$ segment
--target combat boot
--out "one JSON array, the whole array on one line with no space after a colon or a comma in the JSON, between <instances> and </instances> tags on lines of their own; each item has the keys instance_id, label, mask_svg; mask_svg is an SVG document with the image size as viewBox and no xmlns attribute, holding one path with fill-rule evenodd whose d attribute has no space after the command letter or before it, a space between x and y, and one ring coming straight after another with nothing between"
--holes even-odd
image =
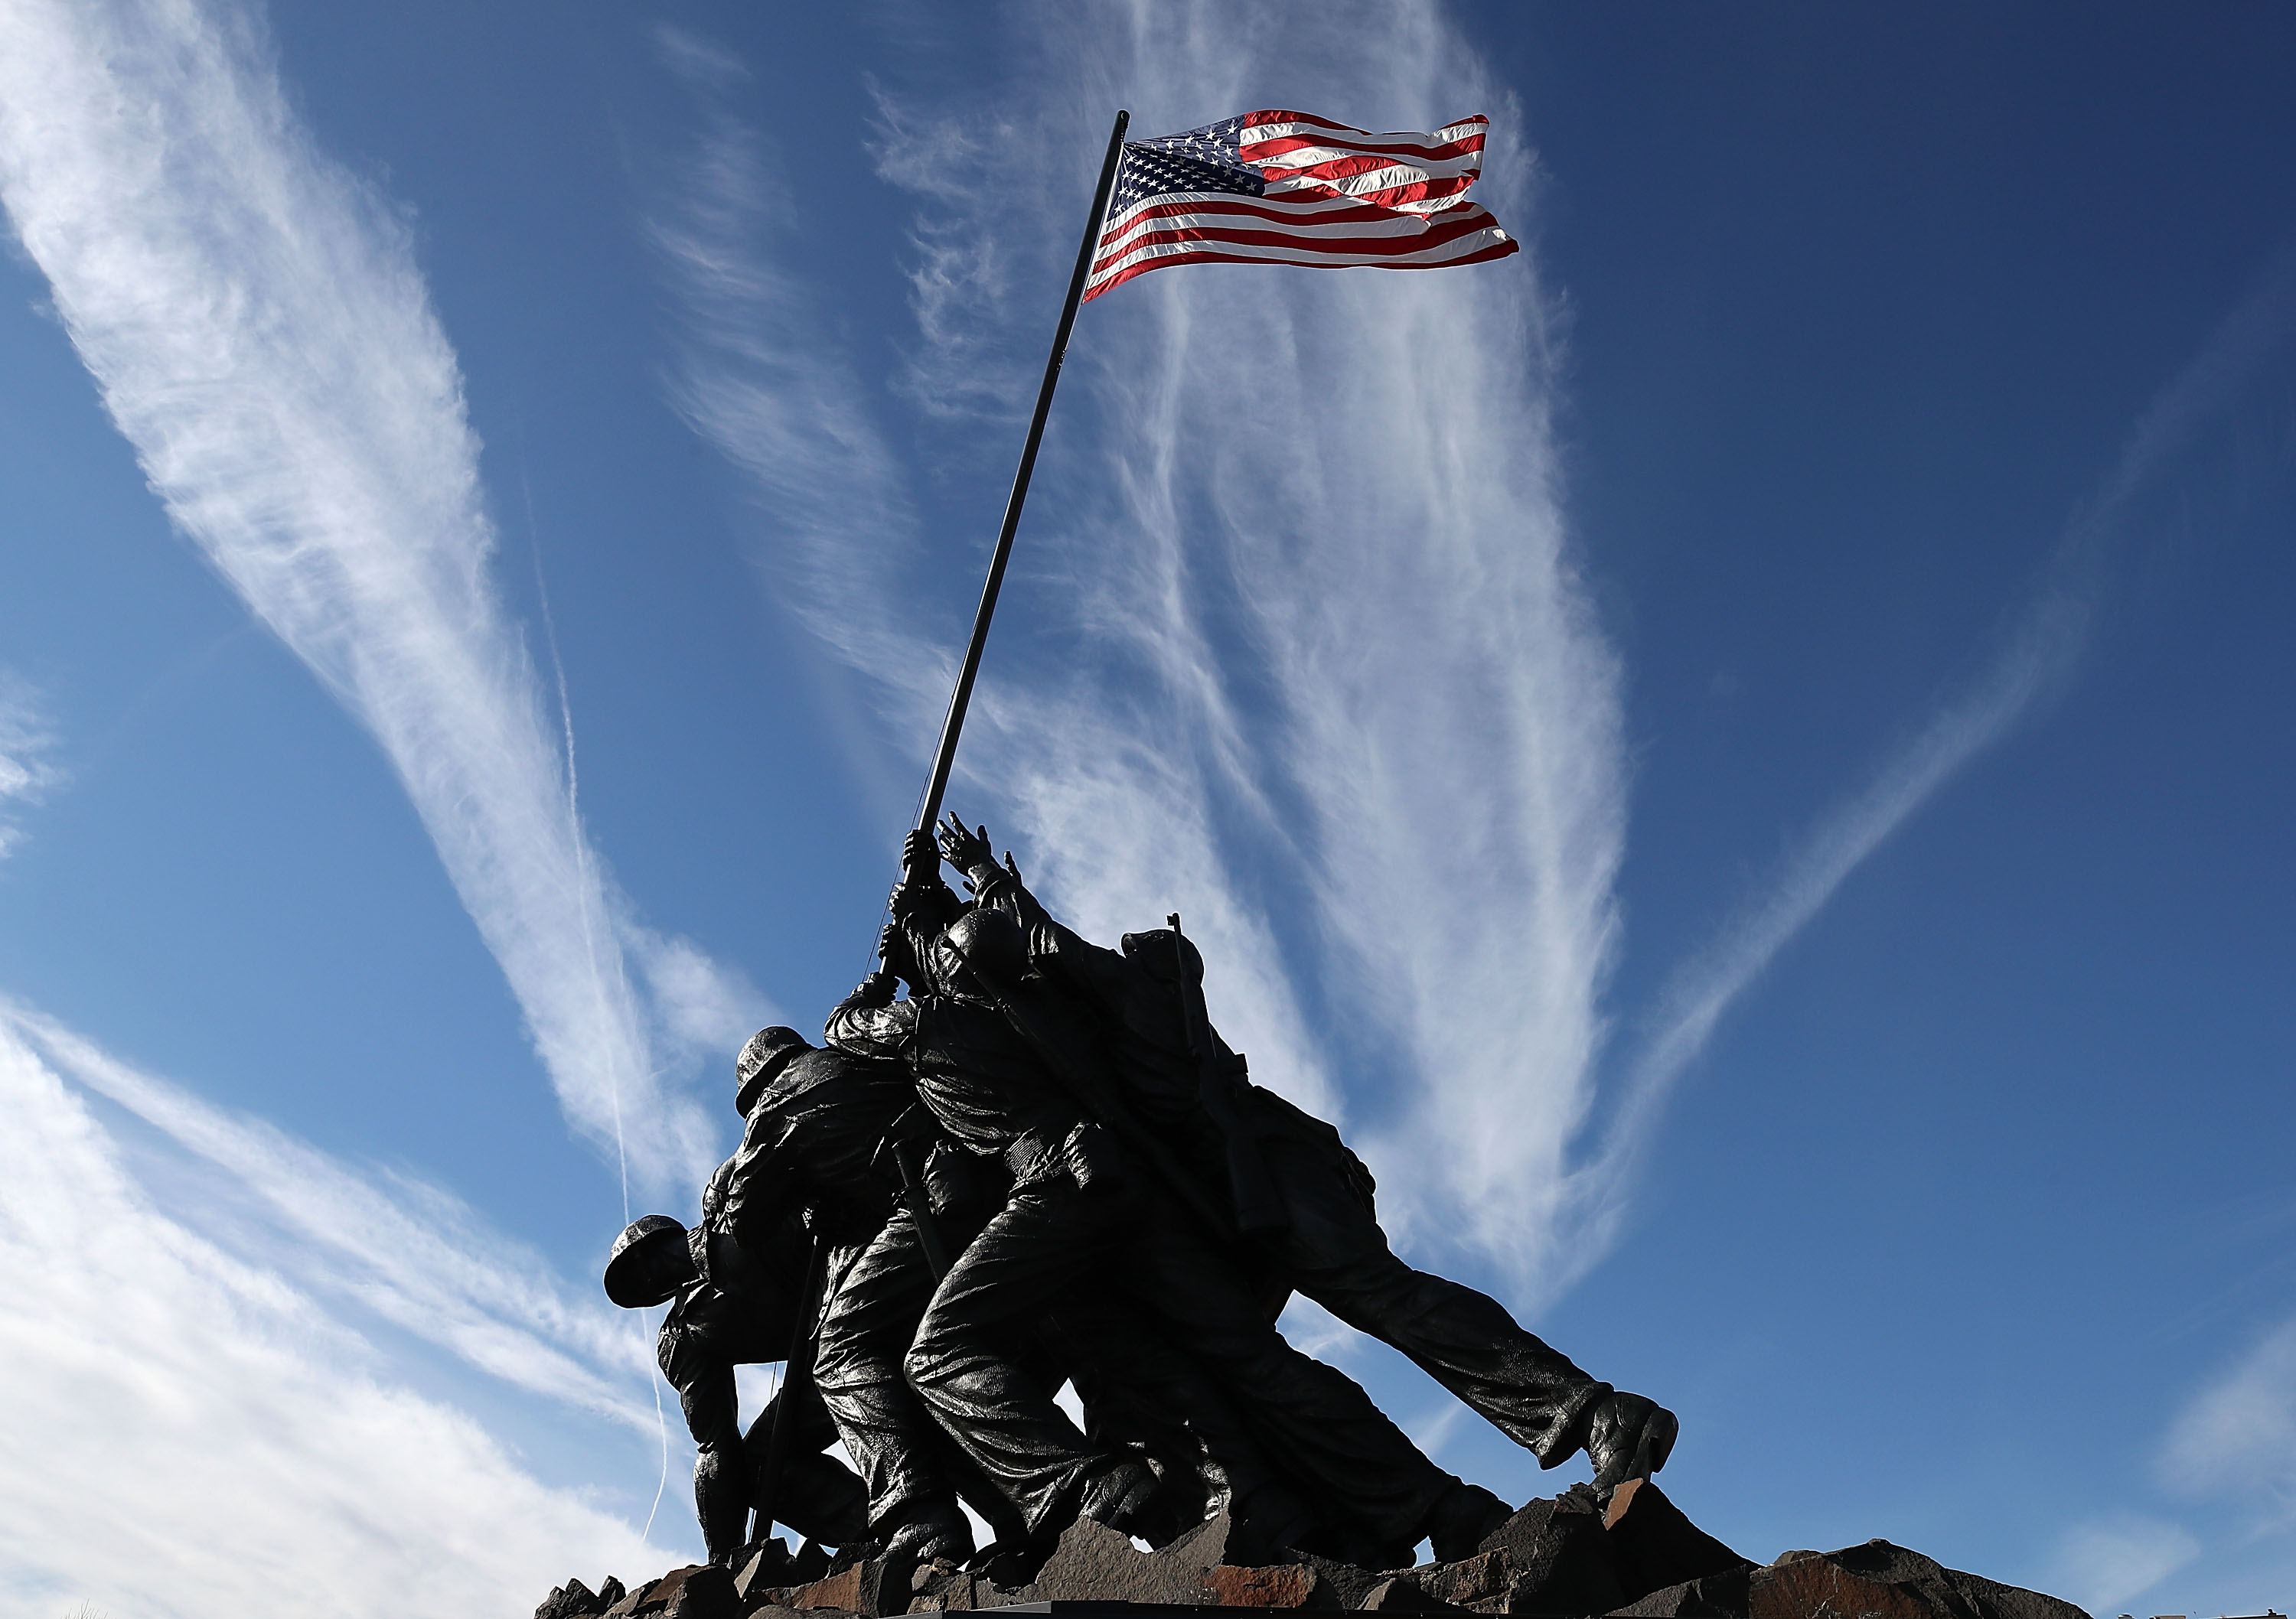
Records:
<instances>
[{"instance_id":1,"label":"combat boot","mask_svg":"<svg viewBox=\"0 0 2296 1619\"><path fill-rule=\"evenodd\" d=\"M1437 1562L1455 1562L1476 1555L1482 1540L1511 1518L1513 1509L1484 1487L1456 1480L1437 1500L1422 1526Z\"/></svg>"}]
</instances>

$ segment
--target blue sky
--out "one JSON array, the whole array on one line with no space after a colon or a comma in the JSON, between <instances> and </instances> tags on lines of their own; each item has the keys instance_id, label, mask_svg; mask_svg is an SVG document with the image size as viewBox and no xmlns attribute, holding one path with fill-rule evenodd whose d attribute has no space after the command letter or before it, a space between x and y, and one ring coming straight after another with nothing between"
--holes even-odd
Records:
<instances>
[{"instance_id":1,"label":"blue sky","mask_svg":"<svg viewBox=\"0 0 2296 1619\"><path fill-rule=\"evenodd\" d=\"M403 1612L402 1580L455 1609L521 1611L565 1574L641 1576L696 1551L674 1413L666 1474L644 1323L605 1305L594 1275L626 1212L678 1212L733 1136L728 1059L759 1023L816 1024L864 969L1112 110L1151 134L1277 105L1381 129L1494 117L1481 197L1531 248L1501 264L1419 275L1207 267L1144 277L1084 312L951 805L994 830L1060 908L1103 937L1177 907L1211 959L1213 1011L1265 1080L1340 1121L1380 1173L1383 1213L1414 1258L1493 1289L1588 1369L1682 1413L1669 1493L1749 1556L1883 1537L2110 1612L2285 1611L2296 1583L2296 1188L2290 1185L2296 575L2296 116L2284 92L2296 21L2273 8L1255 7L340 6L12 0L0 12L0 192L17 235L0 302L0 1613ZM1562 1486L1408 1367L1302 1309L1288 1325L1362 1379L1448 1466L1518 1500Z\"/></svg>"}]
</instances>

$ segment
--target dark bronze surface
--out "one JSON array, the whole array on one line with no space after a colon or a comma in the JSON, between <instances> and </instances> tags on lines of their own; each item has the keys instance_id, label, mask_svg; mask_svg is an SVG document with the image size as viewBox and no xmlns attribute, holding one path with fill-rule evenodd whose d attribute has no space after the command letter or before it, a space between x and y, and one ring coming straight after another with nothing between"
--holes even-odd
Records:
<instances>
[{"instance_id":1,"label":"dark bronze surface","mask_svg":"<svg viewBox=\"0 0 2296 1619\"><path fill-rule=\"evenodd\" d=\"M1347 1376L1291 1346L1274 1322L1294 1291L1398 1350L1549 1467L1587 1451L1599 1500L1662 1466L1675 1437L1672 1413L1593 1378L1517 1324L1496 1299L1405 1263L1380 1230L1373 1177L1332 1128L1259 1087L1205 1014L1201 960L1174 917L1110 950L1052 918L986 836L951 819L907 837L878 970L830 1015L821 1049L783 1027L760 1032L736 1067L742 1146L713 1176L693 1232L660 1215L634 1224L610 1264L611 1294L632 1306L670 1299L661 1355L700 1446L695 1499L713 1560L750 1562L775 1517L878 1571L975 1558L1000 1589L1018 1589L1080 1518L1163 1545L1220 1515L1264 1544L1372 1569L1403 1566L1423 1540L1446 1561L1467 1558L1510 1516L1505 1502L1435 1466ZM733 1421L732 1366L771 1358L792 1368L772 1419L743 1435ZM993 1525L996 1544L977 1552L959 1498ZM818 1453L833 1434L860 1477ZM962 899L941 878L943 858L964 878ZM1081 1423L1054 1398L1072 1387Z\"/></svg>"}]
</instances>

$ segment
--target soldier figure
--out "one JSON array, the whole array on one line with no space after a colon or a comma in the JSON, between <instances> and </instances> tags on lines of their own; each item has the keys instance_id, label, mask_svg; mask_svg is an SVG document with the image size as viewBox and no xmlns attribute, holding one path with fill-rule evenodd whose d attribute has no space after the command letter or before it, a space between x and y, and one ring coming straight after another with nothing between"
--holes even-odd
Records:
<instances>
[{"instance_id":1,"label":"soldier figure","mask_svg":"<svg viewBox=\"0 0 2296 1619\"><path fill-rule=\"evenodd\" d=\"M751 1538L747 1528L779 1394L744 1434L739 1425L734 1366L783 1360L791 1343L807 1245L801 1230L766 1251L772 1263L763 1263L722 1242L712 1245L707 1225L690 1231L670 1216L652 1214L631 1223L615 1243L603 1279L610 1299L627 1309L671 1304L658 1337L658 1361L664 1378L676 1389L697 1450L693 1484L695 1506L709 1558L728 1563ZM860 1479L822 1451L838 1436L818 1399L801 1387L791 1398L793 1444L777 1517L817 1541L841 1547L859 1542L866 1534L866 1497Z\"/></svg>"},{"instance_id":2,"label":"soldier figure","mask_svg":"<svg viewBox=\"0 0 2296 1619\"><path fill-rule=\"evenodd\" d=\"M606 1268L608 1295L628 1307L670 1302L659 1351L698 1445L694 1499L711 1558L726 1562L774 1516L819 1541L903 1558L964 1560L973 1547L959 1491L1011 1549L1042 1549L1078 1515L1161 1541L1223 1502L1282 1544L1391 1567L1424 1537L1444 1561L1467 1556L1509 1510L1497 1498L1438 1468L1342 1374L1293 1350L1272 1324L1293 1289L1402 1352L1551 1468L1584 1449L1603 1492L1661 1467L1676 1436L1670 1412L1587 1376L1481 1293L1405 1264L1378 1226L1371 1174L1331 1127L1255 1085L1205 1016L1201 957L1173 925L1099 948L1053 920L986 839L954 820L908 838L880 970L832 1014L824 1051L786 1027L760 1031L736 1062L742 1145L712 1176L697 1229L652 1214L624 1231ZM801 1318L818 1336L813 1378L793 1377L746 1435L738 1427L733 1367L786 1357ZM758 1499L768 1433L784 1402L793 1443L771 1504ZM1069 1378L1086 1403L1082 1433L1051 1398ZM939 880L938 854L964 872L976 899L964 903ZM819 1452L839 1438L862 1476Z\"/></svg>"},{"instance_id":3,"label":"soldier figure","mask_svg":"<svg viewBox=\"0 0 2296 1619\"><path fill-rule=\"evenodd\" d=\"M1172 928L1125 935L1120 954L1090 944L1047 915L1011 864L995 864L985 830L970 831L953 816L938 830L941 852L974 889L977 906L1006 912L1028 934L1030 967L1088 1005L1129 1102L1185 1155L1205 1182L1245 1203L1251 1189L1234 1185L1240 1144L1272 1214L1250 1239L1286 1282L1351 1327L1398 1350L1551 1469L1583 1449L1591 1456L1600 1492L1662 1466L1677 1435L1676 1418L1652 1402L1595 1379L1517 1323L1498 1302L1461 1284L1411 1268L1393 1253L1374 1215L1373 1176L1332 1128L1244 1078L1243 1063L1213 1031L1204 1010L1201 956ZM1223 1089L1226 1127L1210 1115L1207 1092Z\"/></svg>"},{"instance_id":4,"label":"soldier figure","mask_svg":"<svg viewBox=\"0 0 2296 1619\"><path fill-rule=\"evenodd\" d=\"M1011 1499L1039 1541L1081 1514L1133 1533L1154 1525L1155 1474L1138 1459L1088 1442L1052 1403L1049 1389L1017 1370L1003 1349L1090 1276L1108 1274L1136 1296L1235 1401L1267 1455L1329 1517L1341 1549L1380 1566L1431 1534L1441 1554L1462 1554L1507 1514L1504 1502L1434 1467L1345 1375L1299 1353L1273 1329L1272 1313L1240 1267L1207 1243L1173 1194L1078 1105L1074 1075L1059 1073L986 988L975 968L1011 920L995 911L967 911L940 882L931 838L911 834L893 914L907 948L910 999L895 1001L893 975L875 973L831 1018L830 1043L856 1054L905 1059L923 1100L952 1140L979 1155L1000 1159L1012 1180L1004 1202L939 1283L906 1358L906 1378L945 1427Z\"/></svg>"},{"instance_id":5,"label":"soldier figure","mask_svg":"<svg viewBox=\"0 0 2296 1619\"><path fill-rule=\"evenodd\" d=\"M880 1240L889 1229L915 1234L912 1211L896 1206L905 1155L930 1150L938 1135L902 1065L815 1047L790 1028L774 1026L752 1037L737 1067L746 1122L742 1147L731 1163L719 1225L740 1246L765 1239L798 1213L828 1251L812 1386L865 1484L869 1533L886 1553L961 1561L973 1550L972 1530L958 1503L959 1481L992 1525L1012 1521L1001 1495L972 1479L963 1460L898 1376L898 1361L916 1318L906 1299L929 1296L931 1284L921 1244ZM890 1378L865 1347L888 1330L898 1338Z\"/></svg>"}]
</instances>

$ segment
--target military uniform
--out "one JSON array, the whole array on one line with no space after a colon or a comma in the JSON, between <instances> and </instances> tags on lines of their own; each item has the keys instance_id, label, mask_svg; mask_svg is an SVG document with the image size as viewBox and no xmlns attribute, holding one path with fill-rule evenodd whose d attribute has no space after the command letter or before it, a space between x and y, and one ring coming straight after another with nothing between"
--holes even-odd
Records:
<instances>
[{"instance_id":1,"label":"military uniform","mask_svg":"<svg viewBox=\"0 0 2296 1619\"><path fill-rule=\"evenodd\" d=\"M1016 1366L1010 1346L1089 1283L1111 1282L1129 1293L1234 1402L1261 1450L1350 1540L1406 1549L1419 1539L1431 1511L1460 1481L1437 1468L1345 1374L1303 1356L1282 1338L1244 1272L1208 1245L1184 1213L1080 1109L1069 1085L1009 1015L967 979L963 951L941 920L957 908L936 882L907 885L895 912L922 964L922 993L898 1002L880 974L839 1008L826 1029L831 1045L861 1055L905 1059L924 1100L950 1137L979 1155L996 1157L1010 1177L1010 1192L936 1289L904 1362L909 1382L946 1428L1018 1507L1034 1535L1056 1532L1125 1460L1079 1433L1051 1401L1050 1389Z\"/></svg>"},{"instance_id":2,"label":"military uniform","mask_svg":"<svg viewBox=\"0 0 2296 1619\"><path fill-rule=\"evenodd\" d=\"M707 1225L691 1233L701 1274L675 1297L658 1333L657 1359L663 1376L676 1389L697 1451L694 1483L696 1509L710 1558L727 1559L745 1543L758 1470L783 1394L777 1394L744 1434L739 1427L735 1366L782 1361L791 1343L799 1278L785 1262L806 1252L804 1233L792 1226L758 1251L780 1263L763 1263L725 1242L710 1244ZM866 1496L861 1479L823 1451L839 1436L819 1399L802 1385L791 1395L792 1441L783 1476L782 1521L816 1540L839 1546L855 1543L867 1533Z\"/></svg>"},{"instance_id":3,"label":"military uniform","mask_svg":"<svg viewBox=\"0 0 2296 1619\"><path fill-rule=\"evenodd\" d=\"M1496 1300L1462 1284L1412 1268L1393 1253L1375 1216L1373 1177L1332 1127L1242 1077L1242 1064L1205 1019L1193 950L1166 930L1128 936L1122 953L1093 944L1052 920L1013 873L983 863L968 874L982 905L1004 911L1030 935L1034 966L1089 1005L1105 1034L1103 1050L1129 1103L1185 1157L1206 1185L1218 1188L1227 1178L1226 1142L1206 1113L1181 1009L1182 985L1193 999L1193 1020L1216 1064L1230 1074L1234 1112L1253 1140L1284 1217L1282 1226L1255 1234L1249 1245L1289 1284L1348 1325L1397 1349L1551 1468L1584 1445L1592 1410L1614 1391L1520 1326Z\"/></svg>"},{"instance_id":4,"label":"military uniform","mask_svg":"<svg viewBox=\"0 0 2296 1619\"><path fill-rule=\"evenodd\" d=\"M811 1228L829 1246L811 1386L865 1484L870 1532L881 1539L926 1515L960 1533L959 1486L977 1484L901 1377L900 1362L933 1283L909 1213L897 1206L895 1172L882 1150L907 1117L931 1133L906 1067L840 1051L805 1048L795 1054L753 1102L729 1177L721 1224L742 1243L801 1207ZM963 1490L993 1523L1003 1513L1002 1497L980 1484Z\"/></svg>"}]
</instances>

